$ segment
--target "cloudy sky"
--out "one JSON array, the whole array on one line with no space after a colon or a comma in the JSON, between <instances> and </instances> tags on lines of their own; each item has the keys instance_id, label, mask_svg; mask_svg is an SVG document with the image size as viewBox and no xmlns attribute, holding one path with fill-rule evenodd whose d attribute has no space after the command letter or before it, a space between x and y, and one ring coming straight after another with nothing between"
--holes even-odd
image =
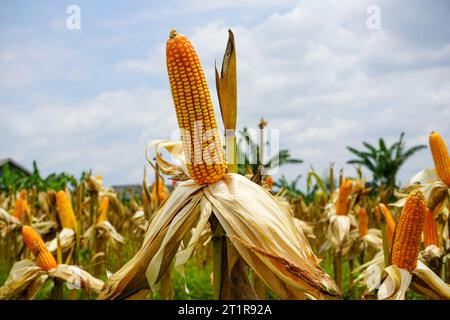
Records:
<instances>
[{"instance_id":1,"label":"cloudy sky","mask_svg":"<svg viewBox=\"0 0 450 320\"><path fill-rule=\"evenodd\" d=\"M280 147L289 149L292 155L305 160L303 164L284 168L277 175L286 174L291 178L307 172L312 165L322 174L331 161L337 168L344 167L348 174L354 174L354 169L344 164L351 156L345 146L360 147L363 140L374 143L382 136L391 144L405 130L407 146L426 142L429 131L438 130L450 144L450 5L448 1L325 1L262 0L216 1L184 0L157 3L145 1L122 2L100 1L4 1L0 2L0 158L11 157L30 168L34 158L45 174L55 171L67 171L78 175L83 170L90 169L103 176L107 184L140 183L145 162L144 151L146 143L153 139L168 139L177 127L165 66L165 43L170 29L175 28L190 38L200 56L210 88L214 89L214 62L222 59L230 27L236 36L239 90L238 127L255 127L262 116L269 121L269 129L279 130ZM433 164L428 151L422 151L403 167L398 178L405 183L412 174ZM73 3L81 9L81 30L71 30L66 27L67 7ZM380 10L380 29L369 29L367 7L377 5ZM213 102L219 115L216 93L212 90Z\"/></svg>"}]
</instances>

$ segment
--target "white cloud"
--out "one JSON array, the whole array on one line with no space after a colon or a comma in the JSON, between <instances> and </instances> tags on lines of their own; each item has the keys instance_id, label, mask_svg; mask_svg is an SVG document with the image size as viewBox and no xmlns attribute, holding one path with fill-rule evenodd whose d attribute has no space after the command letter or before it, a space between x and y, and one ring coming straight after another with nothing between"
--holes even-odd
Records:
<instances>
[{"instance_id":1,"label":"white cloud","mask_svg":"<svg viewBox=\"0 0 450 320\"><path fill-rule=\"evenodd\" d=\"M140 88L129 91L125 90L105 92L90 100L79 104L65 105L38 105L32 113L16 108L9 108L9 114L7 118L1 118L0 123L11 139L1 147L7 153L13 154L15 158L28 164L35 157L46 173L56 169L79 173L83 170L93 169L95 173L103 175L106 182L124 182L130 183L140 181L145 158L144 153L146 144L152 139L163 138L164 132L170 132L176 128L176 118L173 113L161 112L161 107L170 108L170 98L167 92L148 88ZM9 143L13 140L14 144Z\"/></svg>"},{"instance_id":2,"label":"white cloud","mask_svg":"<svg viewBox=\"0 0 450 320\"><path fill-rule=\"evenodd\" d=\"M329 162L336 162L336 169L345 166L347 173L352 174L354 169L344 164L352 155L345 149L348 145L360 148L363 140L375 144L380 136L392 144L404 130L408 146L427 142L427 136L431 130L439 130L450 144L450 77L450 41L427 46L419 41L411 43L412 35L401 33L409 30L399 23L415 23L408 20L395 21L383 20L381 31L371 31L366 28L366 9L370 2L338 1L301 1L295 5L289 0L282 5L293 5L292 9L284 13L274 13L254 25L232 25L236 40L237 49L239 110L238 126L255 127L261 116L269 120L269 128L280 129L280 143L282 148L288 148L293 156L305 160L304 164L280 170L292 178L301 173L305 174L312 164L320 174L325 171ZM132 182L140 178L143 162L143 147L149 139L169 138L176 123L167 82L165 60L165 43L160 43L132 53L117 64L115 71L124 72L129 76L144 74L158 77L162 83L150 87L104 92L85 102L59 105L40 104L31 114L14 110L6 125L7 135L17 137L18 146L5 146L9 152L20 159L27 159L31 156L45 159L49 170L54 166L68 169L92 167L116 182ZM190 22L192 33L188 35L201 59L217 110L214 80L214 60L220 66L228 34L229 20L205 17L206 20ZM422 151L404 166L399 177L404 183L414 173L433 164L428 151ZM202 8L197 0L189 2L191 11L216 10L233 7L240 11L257 4L252 0L236 2L215 2ZM382 18L401 8L381 1ZM430 27L423 31L422 37L444 31ZM408 15L411 19L420 14L420 8L413 10ZM17 83L26 83L28 75L24 71Z\"/></svg>"}]
</instances>

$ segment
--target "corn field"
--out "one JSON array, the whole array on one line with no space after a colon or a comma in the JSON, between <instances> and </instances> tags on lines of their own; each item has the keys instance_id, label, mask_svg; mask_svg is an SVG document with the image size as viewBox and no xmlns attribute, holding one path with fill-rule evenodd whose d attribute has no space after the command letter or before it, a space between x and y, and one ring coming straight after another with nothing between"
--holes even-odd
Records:
<instances>
[{"instance_id":1,"label":"corn field","mask_svg":"<svg viewBox=\"0 0 450 320\"><path fill-rule=\"evenodd\" d=\"M306 190L301 190L283 177L276 181L267 172L265 163L241 164L236 161L241 148L237 137L238 95L237 66L238 55L233 32L229 30L229 36L220 71L216 68L216 93L210 91L197 53L189 38L171 29L166 46L167 73L181 137L180 141L159 140L165 137L154 137L145 150L148 164L143 173L141 194L128 190L120 192L106 186L96 172L87 172L79 179L63 175L45 183L37 180L4 179L0 194L0 299L102 299L142 299L292 300L296 299L399 300L450 299L450 242L448 220L450 204L450 156L443 137L436 132L430 132L428 149L417 155L430 152L434 161L426 168L419 168L406 186L398 187L391 176L382 174L387 166L377 157L375 148L369 145L368 153L348 147L357 158L348 162L356 165L354 172L345 172L331 164L325 176L311 169L306 173ZM391 154L403 152L403 133L399 142L388 149L380 139L380 152ZM405 159L393 161L396 171L403 161L426 146L418 146L405 152ZM211 94L217 94L222 118L215 117ZM261 119L258 127L262 133L270 120ZM363 175L364 166L374 173L373 177ZM226 132L220 132L218 123L221 119ZM148 174L154 174L153 184L148 183ZM256 149L259 156L264 148L260 144ZM301 163L299 159L290 159L291 163Z\"/></svg>"}]
</instances>

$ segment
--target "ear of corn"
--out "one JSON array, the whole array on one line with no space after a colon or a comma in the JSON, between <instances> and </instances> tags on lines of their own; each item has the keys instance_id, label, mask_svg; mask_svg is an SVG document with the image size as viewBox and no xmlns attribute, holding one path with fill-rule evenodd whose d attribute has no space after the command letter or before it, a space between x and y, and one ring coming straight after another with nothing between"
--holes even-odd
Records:
<instances>
[{"instance_id":1,"label":"ear of corn","mask_svg":"<svg viewBox=\"0 0 450 320\"><path fill-rule=\"evenodd\" d=\"M387 230L387 234L389 247L392 247L392 245L395 229L395 222L390 212L390 211L384 204L380 203L377 207L377 210L376 208L378 215L381 212L386 220Z\"/></svg>"},{"instance_id":2,"label":"ear of corn","mask_svg":"<svg viewBox=\"0 0 450 320\"><path fill-rule=\"evenodd\" d=\"M367 212L365 208L361 207L358 213L358 219L359 229L358 227L360 237L364 237L368 232L368 216Z\"/></svg>"},{"instance_id":3,"label":"ear of corn","mask_svg":"<svg viewBox=\"0 0 450 320\"><path fill-rule=\"evenodd\" d=\"M412 271L416 268L418 255L421 243L421 236L423 229L426 210L426 202L425 198L421 192L416 190L409 194L402 211L397 228L395 233L391 259L392 264L409 271Z\"/></svg>"},{"instance_id":4,"label":"ear of corn","mask_svg":"<svg viewBox=\"0 0 450 320\"><path fill-rule=\"evenodd\" d=\"M152 199L153 203L159 203L159 204L166 200L167 196L168 198L166 187L163 180L162 179L158 179L158 191L157 193L156 183L153 184L152 189Z\"/></svg>"},{"instance_id":5,"label":"ear of corn","mask_svg":"<svg viewBox=\"0 0 450 320\"><path fill-rule=\"evenodd\" d=\"M67 195L65 191L59 191L56 195L56 201L58 212L62 227L65 228L71 229L75 231L77 230L77 224L74 212L70 200Z\"/></svg>"},{"instance_id":6,"label":"ear of corn","mask_svg":"<svg viewBox=\"0 0 450 320\"><path fill-rule=\"evenodd\" d=\"M21 220L26 216L29 209L29 206L27 200L21 197L18 197L15 203L13 214L13 216L20 220Z\"/></svg>"},{"instance_id":7,"label":"ear of corn","mask_svg":"<svg viewBox=\"0 0 450 320\"><path fill-rule=\"evenodd\" d=\"M105 197L101 200L99 208L99 214L96 223L97 225L107 220L107 215L109 207L109 197Z\"/></svg>"},{"instance_id":8,"label":"ear of corn","mask_svg":"<svg viewBox=\"0 0 450 320\"><path fill-rule=\"evenodd\" d=\"M444 141L440 135L436 132L432 132L429 137L429 143L434 162L435 166L436 173L445 184L450 185L450 157L446 146Z\"/></svg>"},{"instance_id":9,"label":"ear of corn","mask_svg":"<svg viewBox=\"0 0 450 320\"><path fill-rule=\"evenodd\" d=\"M431 245L436 245L434 246L440 247L440 243L438 233L436 222L434 219L433 215L430 210L427 209L425 214L424 227L423 233L424 235L424 243L425 247L427 247Z\"/></svg>"},{"instance_id":10,"label":"ear of corn","mask_svg":"<svg viewBox=\"0 0 450 320\"><path fill-rule=\"evenodd\" d=\"M336 205L336 215L346 215L348 210L348 206L349 198L350 195L352 190L353 184L351 180L346 179L342 182L341 187L340 186Z\"/></svg>"},{"instance_id":11,"label":"ear of corn","mask_svg":"<svg viewBox=\"0 0 450 320\"><path fill-rule=\"evenodd\" d=\"M27 248L31 251L33 255L38 256L39 252L43 251L46 247L44 242L40 236L32 227L28 226L23 226L22 231L22 236L25 244Z\"/></svg>"},{"instance_id":12,"label":"ear of corn","mask_svg":"<svg viewBox=\"0 0 450 320\"><path fill-rule=\"evenodd\" d=\"M54 257L48 250L45 250L40 252L37 256L35 261L38 266L47 271L57 267L57 263Z\"/></svg>"},{"instance_id":13,"label":"ear of corn","mask_svg":"<svg viewBox=\"0 0 450 320\"><path fill-rule=\"evenodd\" d=\"M181 132L183 147L189 173L193 180L200 184L209 184L219 181L226 173L226 165L224 160L221 140L217 126L209 91L198 56L189 40L172 29L166 46L167 66L171 90L175 106L178 122Z\"/></svg>"},{"instance_id":14,"label":"ear of corn","mask_svg":"<svg viewBox=\"0 0 450 320\"><path fill-rule=\"evenodd\" d=\"M36 264L43 269L47 271L56 267L57 265L56 261L52 254L50 253L41 237L39 235L32 227L28 226L24 226L22 229L22 235L24 242L26 246L32 253L36 258Z\"/></svg>"}]
</instances>

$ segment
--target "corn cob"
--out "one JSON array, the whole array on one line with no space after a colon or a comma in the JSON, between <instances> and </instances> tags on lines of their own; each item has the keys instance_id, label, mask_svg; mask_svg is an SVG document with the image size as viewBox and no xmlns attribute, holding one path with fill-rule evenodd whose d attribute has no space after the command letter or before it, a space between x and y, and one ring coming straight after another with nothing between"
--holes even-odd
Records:
<instances>
[{"instance_id":1,"label":"corn cob","mask_svg":"<svg viewBox=\"0 0 450 320\"><path fill-rule=\"evenodd\" d=\"M377 207L377 215L381 211L386 221L387 229L387 235L389 247L392 247L392 243L394 235L395 229L395 222L390 212L390 211L384 204L380 203Z\"/></svg>"},{"instance_id":2,"label":"corn cob","mask_svg":"<svg viewBox=\"0 0 450 320\"><path fill-rule=\"evenodd\" d=\"M42 251L46 250L46 247L44 242L40 236L32 227L28 226L23 226L22 231L22 236L25 244L27 248L31 251L34 256L36 256Z\"/></svg>"},{"instance_id":3,"label":"corn cob","mask_svg":"<svg viewBox=\"0 0 450 320\"><path fill-rule=\"evenodd\" d=\"M425 247L427 247L431 245L436 245L434 246L440 247L440 243L438 233L436 222L434 219L433 215L429 209L426 210L426 211L424 223L424 228L423 232L424 236L424 243Z\"/></svg>"},{"instance_id":4,"label":"corn cob","mask_svg":"<svg viewBox=\"0 0 450 320\"><path fill-rule=\"evenodd\" d=\"M77 224L74 212L70 200L67 195L64 191L59 191L56 195L56 199L58 212L62 227L65 228L71 229L75 231L77 230Z\"/></svg>"},{"instance_id":5,"label":"corn cob","mask_svg":"<svg viewBox=\"0 0 450 320\"><path fill-rule=\"evenodd\" d=\"M156 183L153 184L152 189L152 199L153 203L157 203L157 199L159 204L166 200L168 196L167 193L166 187L163 180L162 179L158 179L158 196L157 193Z\"/></svg>"},{"instance_id":6,"label":"corn cob","mask_svg":"<svg viewBox=\"0 0 450 320\"><path fill-rule=\"evenodd\" d=\"M436 172L440 179L446 184L450 186L450 157L446 146L444 141L440 135L436 132L431 132L429 137L429 141L430 147L434 162Z\"/></svg>"},{"instance_id":7,"label":"corn cob","mask_svg":"<svg viewBox=\"0 0 450 320\"><path fill-rule=\"evenodd\" d=\"M20 197L16 200L13 213L13 216L20 220L22 220L27 214L29 210L29 206L27 200Z\"/></svg>"},{"instance_id":8,"label":"corn cob","mask_svg":"<svg viewBox=\"0 0 450 320\"><path fill-rule=\"evenodd\" d=\"M391 258L392 264L409 271L413 271L416 268L418 255L421 243L421 236L423 229L426 210L426 201L421 191L415 190L409 194L402 211L399 221L397 229L395 233Z\"/></svg>"},{"instance_id":9,"label":"corn cob","mask_svg":"<svg viewBox=\"0 0 450 320\"><path fill-rule=\"evenodd\" d=\"M35 261L38 266L47 271L57 267L57 263L53 255L46 249L45 249L38 254Z\"/></svg>"},{"instance_id":10,"label":"corn cob","mask_svg":"<svg viewBox=\"0 0 450 320\"><path fill-rule=\"evenodd\" d=\"M346 215L348 210L348 201L352 190L353 184L351 180L346 179L342 182L341 187L340 186L336 205L336 215Z\"/></svg>"},{"instance_id":11,"label":"corn cob","mask_svg":"<svg viewBox=\"0 0 450 320\"><path fill-rule=\"evenodd\" d=\"M368 216L367 212L365 208L361 207L358 213L359 218L358 221L359 226L358 231L359 229L359 235L361 238L368 234Z\"/></svg>"},{"instance_id":12,"label":"corn cob","mask_svg":"<svg viewBox=\"0 0 450 320\"><path fill-rule=\"evenodd\" d=\"M183 145L183 149L186 159L188 171L193 180L199 184L210 184L221 180L226 172L226 166L223 155L222 144L216 122L209 91L198 56L189 40L183 35L178 34L176 30L171 30L166 46L167 66L172 95L174 102Z\"/></svg>"},{"instance_id":13,"label":"corn cob","mask_svg":"<svg viewBox=\"0 0 450 320\"><path fill-rule=\"evenodd\" d=\"M99 208L99 214L96 223L98 225L107 220L107 215L109 207L109 197L104 197L101 201Z\"/></svg>"}]
</instances>

